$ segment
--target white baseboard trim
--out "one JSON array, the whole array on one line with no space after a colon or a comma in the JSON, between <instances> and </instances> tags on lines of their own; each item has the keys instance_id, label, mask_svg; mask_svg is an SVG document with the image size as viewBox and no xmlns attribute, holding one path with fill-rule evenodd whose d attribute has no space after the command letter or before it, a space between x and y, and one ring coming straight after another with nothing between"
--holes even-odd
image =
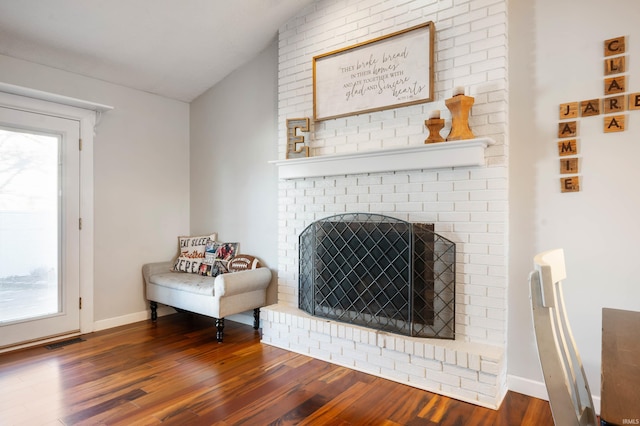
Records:
<instances>
[{"instance_id":1,"label":"white baseboard trim","mask_svg":"<svg viewBox=\"0 0 640 426\"><path fill-rule=\"evenodd\" d=\"M250 311L242 313L227 316L225 319L226 319L239 323L251 326L253 327L254 323L253 311Z\"/></svg>"},{"instance_id":2,"label":"white baseboard trim","mask_svg":"<svg viewBox=\"0 0 640 426\"><path fill-rule=\"evenodd\" d=\"M520 376L508 375L507 378L509 390L548 401L548 394L544 382L536 381L521 377ZM601 397L592 395L595 410L598 415L600 414Z\"/></svg>"},{"instance_id":3,"label":"white baseboard trim","mask_svg":"<svg viewBox=\"0 0 640 426\"><path fill-rule=\"evenodd\" d=\"M146 310L118 317L111 318L94 322L94 331L99 331L146 320L150 318L150 311ZM172 314L176 312L173 308L166 306L158 306L157 312L159 317Z\"/></svg>"},{"instance_id":4,"label":"white baseboard trim","mask_svg":"<svg viewBox=\"0 0 640 426\"><path fill-rule=\"evenodd\" d=\"M99 331L146 320L150 318L150 311L147 310L129 314L123 316L96 321L94 324L94 331ZM224 319L229 320L239 323L252 326L254 325L253 311L247 311L247 312L231 315L230 315ZM172 314L176 312L173 308L167 306L159 305L157 311L159 317Z\"/></svg>"},{"instance_id":5,"label":"white baseboard trim","mask_svg":"<svg viewBox=\"0 0 640 426\"><path fill-rule=\"evenodd\" d=\"M82 335L80 332L74 332L65 335L61 335L54 337L25 343L13 346L5 347L0 350L0 354L6 353L18 350L25 349L37 346L42 346L50 343L54 343L62 341Z\"/></svg>"},{"instance_id":6,"label":"white baseboard trim","mask_svg":"<svg viewBox=\"0 0 640 426\"><path fill-rule=\"evenodd\" d=\"M531 380L523 377L511 375L507 375L507 381L508 389L512 391L524 394L529 396L548 401L548 394L544 382Z\"/></svg>"}]
</instances>

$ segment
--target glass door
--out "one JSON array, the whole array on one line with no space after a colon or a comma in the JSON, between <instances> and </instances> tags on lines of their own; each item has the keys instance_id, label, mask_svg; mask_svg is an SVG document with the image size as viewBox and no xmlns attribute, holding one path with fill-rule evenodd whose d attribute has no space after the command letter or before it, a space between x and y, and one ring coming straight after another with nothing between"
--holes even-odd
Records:
<instances>
[{"instance_id":1,"label":"glass door","mask_svg":"<svg viewBox=\"0 0 640 426\"><path fill-rule=\"evenodd\" d=\"M0 349L20 344L79 332L79 146L79 122L0 106Z\"/></svg>"}]
</instances>

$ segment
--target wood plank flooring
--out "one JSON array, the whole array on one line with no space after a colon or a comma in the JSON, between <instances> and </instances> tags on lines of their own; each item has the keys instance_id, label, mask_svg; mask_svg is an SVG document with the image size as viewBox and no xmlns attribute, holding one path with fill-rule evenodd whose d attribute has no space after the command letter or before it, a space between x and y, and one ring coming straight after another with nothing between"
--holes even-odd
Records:
<instances>
[{"instance_id":1,"label":"wood plank flooring","mask_svg":"<svg viewBox=\"0 0 640 426\"><path fill-rule=\"evenodd\" d=\"M160 317L157 324L146 321L83 336L84 341L52 350L41 347L0 355L0 425L252 425L456 425L473 426L496 425L553 425L549 403L509 391L499 411L487 409L406 386L259 343L259 333L248 326L227 320L224 343L217 344L212 319L186 313Z\"/></svg>"}]
</instances>

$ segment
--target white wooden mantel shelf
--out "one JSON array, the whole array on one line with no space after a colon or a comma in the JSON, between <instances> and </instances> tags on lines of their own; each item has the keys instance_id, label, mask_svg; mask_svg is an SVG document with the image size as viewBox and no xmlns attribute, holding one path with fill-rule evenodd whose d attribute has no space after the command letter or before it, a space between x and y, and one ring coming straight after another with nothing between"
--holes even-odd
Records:
<instances>
[{"instance_id":1,"label":"white wooden mantel shelf","mask_svg":"<svg viewBox=\"0 0 640 426\"><path fill-rule=\"evenodd\" d=\"M292 179L312 177L343 175L423 169L431 169L485 165L485 148L495 143L491 138L476 138L467 140L444 142L407 147L311 157L269 161L278 167L278 174L280 179Z\"/></svg>"}]
</instances>

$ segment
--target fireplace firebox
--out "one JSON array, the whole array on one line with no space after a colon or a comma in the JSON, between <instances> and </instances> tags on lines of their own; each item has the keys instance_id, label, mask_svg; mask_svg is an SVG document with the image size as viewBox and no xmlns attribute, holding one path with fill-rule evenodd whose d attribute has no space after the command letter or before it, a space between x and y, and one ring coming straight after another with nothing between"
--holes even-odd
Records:
<instances>
[{"instance_id":1,"label":"fireplace firebox","mask_svg":"<svg viewBox=\"0 0 640 426\"><path fill-rule=\"evenodd\" d=\"M365 213L348 213L324 218L309 225L299 236L299 308L315 316L408 336L454 339L455 329L455 243L435 233L433 224L413 223L382 215Z\"/></svg>"}]
</instances>

